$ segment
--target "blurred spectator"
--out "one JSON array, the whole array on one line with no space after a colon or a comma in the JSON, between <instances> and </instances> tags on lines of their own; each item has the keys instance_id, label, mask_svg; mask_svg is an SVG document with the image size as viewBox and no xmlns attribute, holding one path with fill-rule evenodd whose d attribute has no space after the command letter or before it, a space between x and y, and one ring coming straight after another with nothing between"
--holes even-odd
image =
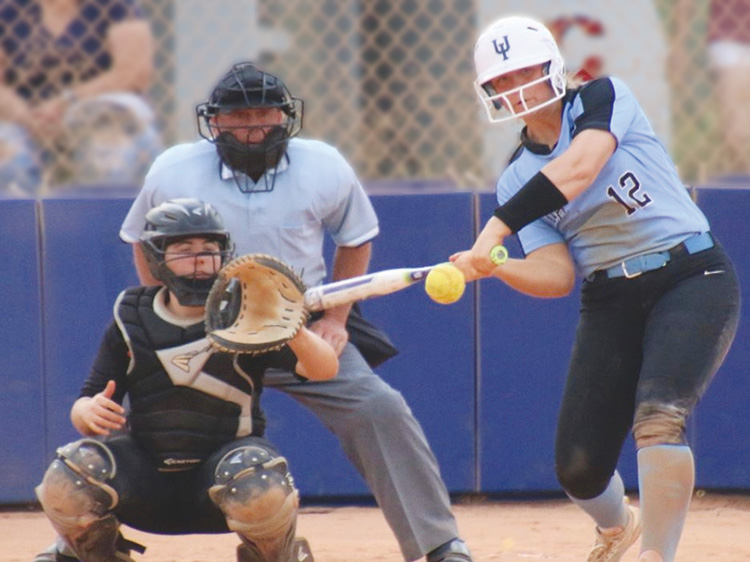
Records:
<instances>
[{"instance_id":1,"label":"blurred spectator","mask_svg":"<svg viewBox=\"0 0 750 562\"><path fill-rule=\"evenodd\" d=\"M546 24L557 42L562 52L568 66L566 69L570 76L576 80L584 82L600 77L605 73L604 46L600 43L594 43L585 39L601 39L605 34L605 29L603 24L599 19L583 14L561 15ZM571 45L570 34L579 31L578 41Z\"/></svg>"},{"instance_id":2,"label":"blurred spectator","mask_svg":"<svg viewBox=\"0 0 750 562\"><path fill-rule=\"evenodd\" d=\"M724 173L746 173L750 171L750 71L750 0L711 0L707 3L690 0L676 0L673 13L672 51L670 59L670 75L673 87L679 92L687 88L695 88L696 80L688 77L697 77L695 55L691 54L697 43L699 50L706 48L710 70L710 82L712 86L718 136L721 142L712 170ZM705 24L705 41L695 42L693 38L702 36L701 28L696 28L696 22Z\"/></svg>"},{"instance_id":3,"label":"blurred spectator","mask_svg":"<svg viewBox=\"0 0 750 562\"><path fill-rule=\"evenodd\" d=\"M716 98L719 105L720 124L726 144L728 171L736 173L750 171L750 0L711 0L708 17L708 51L710 63L714 72Z\"/></svg>"},{"instance_id":4,"label":"blurred spectator","mask_svg":"<svg viewBox=\"0 0 750 562\"><path fill-rule=\"evenodd\" d=\"M13 195L36 196L45 185L132 183L139 184L152 159L162 149L153 113L143 96L150 84L153 71L153 36L137 0L0 0L0 182L0 190Z\"/></svg>"}]
</instances>

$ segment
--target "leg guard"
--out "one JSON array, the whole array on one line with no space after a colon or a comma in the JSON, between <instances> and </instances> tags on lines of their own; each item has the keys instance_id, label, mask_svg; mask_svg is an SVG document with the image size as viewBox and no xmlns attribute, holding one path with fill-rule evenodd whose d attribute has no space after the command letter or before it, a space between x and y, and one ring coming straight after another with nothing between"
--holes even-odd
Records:
<instances>
[{"instance_id":1,"label":"leg guard","mask_svg":"<svg viewBox=\"0 0 750 562\"><path fill-rule=\"evenodd\" d=\"M44 511L64 542L82 562L111 562L115 560L131 560L126 553L134 546L119 535L119 523L112 511L118 501L118 494L107 482L114 477L116 470L115 460L107 446L93 439L83 439L57 449L58 457L47 470L41 484L35 490Z\"/></svg>"},{"instance_id":2,"label":"leg guard","mask_svg":"<svg viewBox=\"0 0 750 562\"><path fill-rule=\"evenodd\" d=\"M289 562L293 548L299 498L284 457L277 456L261 446L243 446L228 452L217 464L214 486L209 489L210 498L224 514L229 528L240 535L248 555L244 559L261 562Z\"/></svg>"}]
</instances>

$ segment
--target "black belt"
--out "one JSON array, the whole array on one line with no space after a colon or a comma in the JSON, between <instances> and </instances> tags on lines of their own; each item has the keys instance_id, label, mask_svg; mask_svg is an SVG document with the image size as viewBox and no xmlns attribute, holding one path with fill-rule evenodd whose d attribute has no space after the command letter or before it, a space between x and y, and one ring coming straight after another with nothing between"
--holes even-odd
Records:
<instances>
[{"instance_id":1,"label":"black belt","mask_svg":"<svg viewBox=\"0 0 750 562\"><path fill-rule=\"evenodd\" d=\"M710 232L704 232L690 237L681 243L665 251L645 254L626 260L614 266L604 270L598 270L587 277L587 281L592 281L622 277L633 278L647 272L662 268L673 259L685 255L692 255L714 247L715 243Z\"/></svg>"}]
</instances>

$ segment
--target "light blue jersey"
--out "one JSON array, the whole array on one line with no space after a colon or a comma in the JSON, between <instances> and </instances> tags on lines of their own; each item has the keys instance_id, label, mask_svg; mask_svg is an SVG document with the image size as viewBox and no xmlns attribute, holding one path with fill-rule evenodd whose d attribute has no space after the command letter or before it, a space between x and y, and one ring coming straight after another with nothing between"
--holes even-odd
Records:
<instances>
[{"instance_id":1,"label":"light blue jersey","mask_svg":"<svg viewBox=\"0 0 750 562\"><path fill-rule=\"evenodd\" d=\"M526 226L518 232L519 241L526 255L545 245L562 242L566 243L580 275L586 277L596 270L608 268L635 256L671 248L694 234L709 231L709 225L704 215L691 199L664 147L656 137L639 104L625 84L616 78L600 78L570 92L564 99L560 137L554 149L533 143L522 134L522 145L498 181L496 190L498 203L502 205L545 165L563 153L577 134L586 129L608 130L617 140L617 148L593 183L580 195L561 209Z\"/></svg>"},{"instance_id":2,"label":"light blue jersey","mask_svg":"<svg viewBox=\"0 0 750 562\"><path fill-rule=\"evenodd\" d=\"M279 258L300 272L307 287L322 283L327 273L323 257L324 236L327 231L337 245L355 247L371 240L379 233L378 221L371 203L351 167L335 148L320 141L295 138L289 141L287 153L276 170L266 173L276 175L273 190L245 193L239 190L231 172L222 166L215 146L206 140L171 147L156 159L121 228L120 237L129 244L137 241L145 224L145 215L153 207L167 200L182 197L193 197L211 204L219 211L236 246L236 256L251 253L266 253ZM266 182L262 176L258 183Z\"/></svg>"}]
</instances>

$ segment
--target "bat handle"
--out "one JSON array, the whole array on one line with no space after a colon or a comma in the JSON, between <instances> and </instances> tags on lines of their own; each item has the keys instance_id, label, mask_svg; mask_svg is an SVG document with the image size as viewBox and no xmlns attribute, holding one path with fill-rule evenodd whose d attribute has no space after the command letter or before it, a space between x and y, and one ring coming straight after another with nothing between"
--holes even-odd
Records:
<instances>
[{"instance_id":1,"label":"bat handle","mask_svg":"<svg viewBox=\"0 0 750 562\"><path fill-rule=\"evenodd\" d=\"M502 245L496 245L491 249L490 254L490 260L496 265L500 265L506 262L508 258L508 252L506 248Z\"/></svg>"}]
</instances>

